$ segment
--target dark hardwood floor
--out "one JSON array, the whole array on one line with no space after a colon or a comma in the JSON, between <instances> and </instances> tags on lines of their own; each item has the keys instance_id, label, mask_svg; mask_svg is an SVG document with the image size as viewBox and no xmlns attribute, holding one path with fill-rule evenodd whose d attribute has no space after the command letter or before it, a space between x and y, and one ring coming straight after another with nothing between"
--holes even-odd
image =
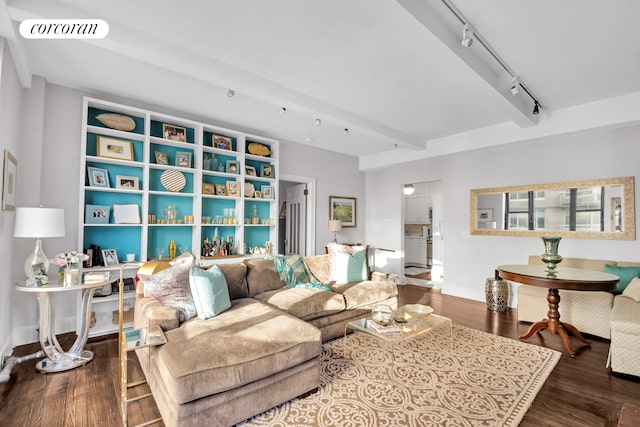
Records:
<instances>
[{"instance_id":1,"label":"dark hardwood floor","mask_svg":"<svg viewBox=\"0 0 640 427\"><path fill-rule=\"evenodd\" d=\"M87 348L95 353L94 360L84 367L63 373L53 374L40 374L35 371L35 359L18 365L13 370L9 383L0 386L0 426L115 426L120 424L117 337L89 340ZM559 337L544 332L533 337L527 342L538 345L544 345L562 352L562 357L551 376L545 383L520 426L616 426L622 405L640 401L640 383L638 379L614 375L605 367L609 345L605 340L593 339L592 347L581 347L575 359L567 355ZM436 289L407 285L400 287L400 304L419 303L431 305L436 313L452 318L457 324L515 339L526 331L529 325L517 322L515 311L495 312L487 310L484 303L443 295ZM141 423L158 415L157 408L151 399L144 399L129 406L129 424ZM22 356L39 350L39 342L15 348L15 355ZM130 379L139 378L141 374L136 358L133 354L130 358ZM75 338L72 333L59 336L60 343L67 349ZM572 342L576 348L579 343L575 338Z\"/></svg>"}]
</instances>

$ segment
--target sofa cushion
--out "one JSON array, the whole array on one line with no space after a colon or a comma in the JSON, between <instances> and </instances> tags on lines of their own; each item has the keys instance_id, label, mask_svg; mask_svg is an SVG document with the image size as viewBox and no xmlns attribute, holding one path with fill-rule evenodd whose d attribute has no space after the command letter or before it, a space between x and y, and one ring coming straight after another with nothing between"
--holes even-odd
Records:
<instances>
[{"instance_id":1,"label":"sofa cushion","mask_svg":"<svg viewBox=\"0 0 640 427\"><path fill-rule=\"evenodd\" d=\"M367 253L369 248L365 245L343 245L331 243L327 246L329 257L330 274L329 272L329 281L338 284L363 281L368 279Z\"/></svg>"},{"instance_id":2,"label":"sofa cushion","mask_svg":"<svg viewBox=\"0 0 640 427\"><path fill-rule=\"evenodd\" d=\"M156 348L154 371L156 375L162 378L164 388L170 395L171 400L181 404L200 398L239 387L283 371L319 356L321 350L320 331L313 326L269 305L253 299L232 300L232 308L217 316L206 320L195 318L185 323L179 328L167 332L167 343Z\"/></svg>"},{"instance_id":3,"label":"sofa cushion","mask_svg":"<svg viewBox=\"0 0 640 427\"><path fill-rule=\"evenodd\" d=\"M218 266L214 265L211 269L205 270L195 267L191 267L189 279L191 292L196 308L199 319L207 319L215 316L230 308L231 306L226 280L224 275Z\"/></svg>"},{"instance_id":4,"label":"sofa cushion","mask_svg":"<svg viewBox=\"0 0 640 427\"><path fill-rule=\"evenodd\" d=\"M340 293L344 296L347 310L385 300L398 294L397 287L394 283L387 281L363 281L361 282L355 282L344 284L337 284L331 285L335 292Z\"/></svg>"},{"instance_id":5,"label":"sofa cushion","mask_svg":"<svg viewBox=\"0 0 640 427\"><path fill-rule=\"evenodd\" d=\"M632 267L623 267L606 264L604 267L604 271L618 276L620 279L616 289L611 292L617 294L621 294L634 277L640 276L640 266Z\"/></svg>"},{"instance_id":6,"label":"sofa cushion","mask_svg":"<svg viewBox=\"0 0 640 427\"><path fill-rule=\"evenodd\" d=\"M330 283L329 276L330 269L329 262L329 254L325 255L320 255L308 256L304 257L305 261L309 270L320 282L325 283Z\"/></svg>"},{"instance_id":7,"label":"sofa cushion","mask_svg":"<svg viewBox=\"0 0 640 427\"><path fill-rule=\"evenodd\" d=\"M252 297L258 294L269 291L283 288L285 284L274 270L274 262L270 259L250 259L243 261L247 269L246 279L248 291L248 296Z\"/></svg>"},{"instance_id":8,"label":"sofa cushion","mask_svg":"<svg viewBox=\"0 0 640 427\"><path fill-rule=\"evenodd\" d=\"M235 262L237 263L230 263L218 264L218 266L224 275L229 292L230 300L248 297L247 278L246 280L247 270L247 266L243 263Z\"/></svg>"},{"instance_id":9,"label":"sofa cushion","mask_svg":"<svg viewBox=\"0 0 640 427\"><path fill-rule=\"evenodd\" d=\"M346 307L345 301L342 295L332 292L317 289L297 287L295 288L285 288L277 290L265 292L254 297L259 300L273 305L290 314L298 318L305 320L309 320L343 311Z\"/></svg>"},{"instance_id":10,"label":"sofa cushion","mask_svg":"<svg viewBox=\"0 0 640 427\"><path fill-rule=\"evenodd\" d=\"M634 277L621 294L624 296L632 299L636 302L640 302L640 277Z\"/></svg>"},{"instance_id":11,"label":"sofa cushion","mask_svg":"<svg viewBox=\"0 0 640 427\"><path fill-rule=\"evenodd\" d=\"M191 293L189 285L189 273L191 265L184 263L180 263L152 275L138 274L139 279L143 282L146 296L152 296L164 305L172 307L178 310L180 323L190 319L196 315L196 308Z\"/></svg>"}]
</instances>

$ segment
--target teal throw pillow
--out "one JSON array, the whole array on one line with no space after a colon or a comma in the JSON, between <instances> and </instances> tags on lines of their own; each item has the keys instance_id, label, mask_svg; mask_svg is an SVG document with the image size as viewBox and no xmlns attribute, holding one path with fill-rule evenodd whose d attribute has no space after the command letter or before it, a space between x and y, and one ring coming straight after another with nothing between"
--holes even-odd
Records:
<instances>
[{"instance_id":1,"label":"teal throw pillow","mask_svg":"<svg viewBox=\"0 0 640 427\"><path fill-rule=\"evenodd\" d=\"M368 251L362 250L354 253L350 253L337 250L334 254L333 262L335 263L334 276L336 284L341 284L364 281L368 279L366 256Z\"/></svg>"},{"instance_id":2,"label":"teal throw pillow","mask_svg":"<svg viewBox=\"0 0 640 427\"><path fill-rule=\"evenodd\" d=\"M622 267L605 264L604 269L605 272L616 275L620 278L616 289L610 292L616 294L621 294L634 277L640 276L640 266L636 267Z\"/></svg>"},{"instance_id":3,"label":"teal throw pillow","mask_svg":"<svg viewBox=\"0 0 640 427\"><path fill-rule=\"evenodd\" d=\"M215 316L223 312L231 307L230 299L226 280L220 268L216 265L207 270L195 267L190 268L189 282L192 296L196 307L197 315L200 319L207 319Z\"/></svg>"}]
</instances>

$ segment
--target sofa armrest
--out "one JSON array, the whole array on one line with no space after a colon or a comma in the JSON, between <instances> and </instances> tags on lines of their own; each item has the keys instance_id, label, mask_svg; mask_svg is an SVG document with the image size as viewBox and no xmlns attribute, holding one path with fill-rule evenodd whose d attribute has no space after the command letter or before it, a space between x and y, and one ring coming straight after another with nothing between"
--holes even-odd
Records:
<instances>
[{"instance_id":1,"label":"sofa armrest","mask_svg":"<svg viewBox=\"0 0 640 427\"><path fill-rule=\"evenodd\" d=\"M380 272L375 272L375 271L371 273L371 281L378 282L383 282L388 280L387 275L387 274Z\"/></svg>"},{"instance_id":2,"label":"sofa armrest","mask_svg":"<svg viewBox=\"0 0 640 427\"><path fill-rule=\"evenodd\" d=\"M156 298L150 297L142 297L138 296L136 299L134 317L135 315L134 326L138 328L150 327L158 325L165 331L177 328L179 325L179 315L177 309L163 305Z\"/></svg>"}]
</instances>

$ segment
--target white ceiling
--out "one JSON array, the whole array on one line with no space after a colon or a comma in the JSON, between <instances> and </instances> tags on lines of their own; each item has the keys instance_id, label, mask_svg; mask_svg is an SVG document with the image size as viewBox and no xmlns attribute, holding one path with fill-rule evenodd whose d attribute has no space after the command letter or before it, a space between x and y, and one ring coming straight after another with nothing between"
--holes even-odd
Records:
<instances>
[{"instance_id":1,"label":"white ceiling","mask_svg":"<svg viewBox=\"0 0 640 427\"><path fill-rule=\"evenodd\" d=\"M270 137L315 146L356 156L367 156L400 147L423 148L428 141L513 121L518 127L535 127L538 119L557 110L640 91L640 39L638 35L640 4L637 0L541 0L533 2L506 0L450 0L545 106L539 116L532 115L533 101L521 91L516 97L510 93L511 79L476 41L469 49L459 44L463 26L440 0L219 0L215 1L125 0L90 2L83 0L0 0L0 35L7 37L22 76L39 75L54 83L105 96L126 99ZM27 18L101 18L109 24L110 34L103 40L25 40L18 34L18 23ZM236 97L226 97L228 88L235 89ZM315 126L316 117L323 125Z\"/></svg>"}]
</instances>

